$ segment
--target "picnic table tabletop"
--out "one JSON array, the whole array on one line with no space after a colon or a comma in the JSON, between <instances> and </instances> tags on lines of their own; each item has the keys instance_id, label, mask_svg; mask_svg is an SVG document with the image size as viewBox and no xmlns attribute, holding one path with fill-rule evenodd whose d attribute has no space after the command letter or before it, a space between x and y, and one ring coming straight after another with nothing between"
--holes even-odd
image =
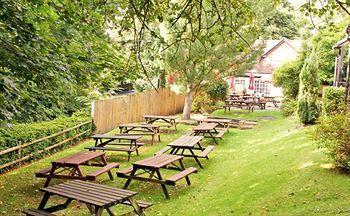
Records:
<instances>
[{"instance_id":1,"label":"picnic table tabletop","mask_svg":"<svg viewBox=\"0 0 350 216\"><path fill-rule=\"evenodd\" d=\"M216 128L218 124L216 123L203 123L199 125L194 127L193 128L194 131L209 131L215 129L215 126Z\"/></svg>"},{"instance_id":2,"label":"picnic table tabletop","mask_svg":"<svg viewBox=\"0 0 350 216\"><path fill-rule=\"evenodd\" d=\"M204 119L200 119L196 121L201 122L216 123L229 123L232 121L228 119L217 119L211 118L208 118Z\"/></svg>"},{"instance_id":3,"label":"picnic table tabletop","mask_svg":"<svg viewBox=\"0 0 350 216\"><path fill-rule=\"evenodd\" d=\"M93 152L87 151L85 152L79 152L75 154L71 155L65 157L51 162L52 164L67 165L79 165L91 160L102 156L103 154L104 156L104 152Z\"/></svg>"},{"instance_id":4,"label":"picnic table tabletop","mask_svg":"<svg viewBox=\"0 0 350 216\"><path fill-rule=\"evenodd\" d=\"M162 116L158 115L160 116L156 115L146 115L142 116L145 118L160 119L176 119L179 117L173 116Z\"/></svg>"},{"instance_id":5,"label":"picnic table tabletop","mask_svg":"<svg viewBox=\"0 0 350 216\"><path fill-rule=\"evenodd\" d=\"M123 125L119 125L119 128L123 127L128 128L157 128L161 127L159 125L149 124L121 124Z\"/></svg>"},{"instance_id":6,"label":"picnic table tabletop","mask_svg":"<svg viewBox=\"0 0 350 216\"><path fill-rule=\"evenodd\" d=\"M175 116L165 116L149 115L145 115L143 116L146 120L146 123L151 124L152 124L157 121L160 121L165 122L167 127L171 127L174 126L175 130L177 130L177 126L176 128L177 123L176 121L177 117Z\"/></svg>"},{"instance_id":7,"label":"picnic table tabletop","mask_svg":"<svg viewBox=\"0 0 350 216\"><path fill-rule=\"evenodd\" d=\"M96 134L92 136L91 136L95 141L95 146L93 147L85 147L91 151L118 151L127 152L128 156L128 161L130 160L131 154L132 152L136 152L137 155L139 155L138 150L138 148L142 145L136 141L142 138L142 136L133 134L117 134L113 135L107 134ZM120 146L125 146L123 147L110 147L107 145ZM129 147L124 147L127 146Z\"/></svg>"},{"instance_id":8,"label":"picnic table tabletop","mask_svg":"<svg viewBox=\"0 0 350 216\"><path fill-rule=\"evenodd\" d=\"M98 176L104 173L108 173L110 179L113 180L113 176L110 170L119 167L120 163L112 163L108 164L104 152L100 152L82 151L84 152L79 152L59 159L51 162L52 166L48 168L43 169L35 173L36 177L42 178L46 178L44 185L44 187L47 187L53 178L62 179L68 179L91 180L95 180L97 176ZM81 166L89 166L100 167L100 169L96 171L89 173L85 175L81 169Z\"/></svg>"},{"instance_id":9,"label":"picnic table tabletop","mask_svg":"<svg viewBox=\"0 0 350 216\"><path fill-rule=\"evenodd\" d=\"M141 136L129 134L120 134L116 135L100 134L96 134L92 136L91 137L91 138L96 139L110 139L117 140L115 139L122 140L137 140L143 137Z\"/></svg>"},{"instance_id":10,"label":"picnic table tabletop","mask_svg":"<svg viewBox=\"0 0 350 216\"><path fill-rule=\"evenodd\" d=\"M173 147L193 147L199 143L204 137L205 136L183 136L179 138L168 144L168 146Z\"/></svg>"},{"instance_id":11,"label":"picnic table tabletop","mask_svg":"<svg viewBox=\"0 0 350 216\"><path fill-rule=\"evenodd\" d=\"M99 216L102 215L103 210L107 210L110 215L114 215L110 208L111 207L117 204L126 204L125 201L129 202L133 206L134 210L139 214L137 215L142 215L140 208L137 203L133 199L137 192L93 183L79 180L74 180L76 181L72 181L40 189L44 194L43 198L39 206L39 210L44 210L48 212L54 212L68 207L68 206L73 200L77 200L86 204L92 214ZM68 200L64 203L46 208L45 207L49 199L53 195L57 195L65 198Z\"/></svg>"},{"instance_id":12,"label":"picnic table tabletop","mask_svg":"<svg viewBox=\"0 0 350 216\"><path fill-rule=\"evenodd\" d=\"M162 155L156 155L149 158L144 159L133 163L133 166L140 167L145 167L154 168L158 169L170 164L183 158L183 156L164 154Z\"/></svg>"}]
</instances>

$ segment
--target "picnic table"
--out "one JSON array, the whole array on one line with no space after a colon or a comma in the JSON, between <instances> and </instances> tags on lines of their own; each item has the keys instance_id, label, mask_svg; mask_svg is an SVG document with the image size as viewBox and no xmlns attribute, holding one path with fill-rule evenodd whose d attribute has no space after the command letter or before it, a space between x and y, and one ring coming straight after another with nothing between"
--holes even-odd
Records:
<instances>
[{"instance_id":1,"label":"picnic table","mask_svg":"<svg viewBox=\"0 0 350 216\"><path fill-rule=\"evenodd\" d=\"M233 99L225 100L225 107L224 105L225 113L227 108L228 108L229 112L231 107L237 107L241 108L245 107L250 111L254 111L254 109L255 101L247 99L239 98L241 99Z\"/></svg>"},{"instance_id":2,"label":"picnic table","mask_svg":"<svg viewBox=\"0 0 350 216\"><path fill-rule=\"evenodd\" d=\"M113 176L110 169L119 167L119 163L107 163L104 152L86 152L80 152L51 162L52 166L48 168L43 169L37 172L36 173L36 177L41 178L47 178L44 184L44 188L48 186L52 178L63 179L68 179L91 180L96 180L96 177L107 172L111 180L113 180ZM96 171L90 173L86 175L84 175L81 169L81 166L92 166L103 167Z\"/></svg>"},{"instance_id":3,"label":"picnic table","mask_svg":"<svg viewBox=\"0 0 350 216\"><path fill-rule=\"evenodd\" d=\"M155 183L160 184L166 198L169 199L169 194L167 190L166 185L170 185L175 186L178 181L185 178L188 185L191 185L189 175L197 172L197 168L191 167L186 169L183 163L183 156L165 154L161 154L133 163L133 166L127 169L118 171L116 176L123 178L128 178L124 186L124 189L127 189L130 184L132 180L136 180ZM164 179L160 171L162 167L171 169L180 170L180 172L168 178ZM171 164L175 167L170 167Z\"/></svg>"},{"instance_id":4,"label":"picnic table","mask_svg":"<svg viewBox=\"0 0 350 216\"><path fill-rule=\"evenodd\" d=\"M122 124L124 125L119 125L119 127L120 133L125 134L140 135L149 135L152 137L151 144L153 145L155 140L155 136L158 136L158 140L161 141L160 138L160 127L159 125L147 124Z\"/></svg>"},{"instance_id":5,"label":"picnic table","mask_svg":"<svg viewBox=\"0 0 350 216\"><path fill-rule=\"evenodd\" d=\"M227 128L228 130L229 126L230 122L231 124L231 120L227 119L223 119L211 118L206 118L201 119L198 119L197 121L199 124L204 123L214 123L219 124L217 125L223 128Z\"/></svg>"},{"instance_id":6,"label":"picnic table","mask_svg":"<svg viewBox=\"0 0 350 216\"><path fill-rule=\"evenodd\" d=\"M212 138L214 142L218 145L216 138L218 138L222 139L222 137L225 133L228 130L226 129L217 130L219 129L215 128L219 125L216 123L201 123L200 125L193 127L193 135L195 136L202 135L206 138Z\"/></svg>"},{"instance_id":7,"label":"picnic table","mask_svg":"<svg viewBox=\"0 0 350 216\"><path fill-rule=\"evenodd\" d=\"M272 102L275 107L278 107L277 101L276 101L275 97L271 96L264 96L264 97L267 103L268 102Z\"/></svg>"},{"instance_id":8,"label":"picnic table","mask_svg":"<svg viewBox=\"0 0 350 216\"><path fill-rule=\"evenodd\" d=\"M138 148L144 145L142 144L144 143L137 142L142 136L128 134L110 135L102 134L96 134L90 137L93 138L95 142L95 146L87 147L85 148L91 151L101 150L104 151L118 151L127 152L128 154L128 161L130 161L130 157L132 152L136 152L137 155L139 155ZM123 146L121 147L112 147L114 146Z\"/></svg>"},{"instance_id":9,"label":"picnic table","mask_svg":"<svg viewBox=\"0 0 350 216\"><path fill-rule=\"evenodd\" d=\"M157 121L162 121L168 124L166 125L169 127L175 126L174 127L176 131L177 129L176 124L177 126L176 118L178 117L168 116L163 116L149 115L145 115L144 117L146 121L146 123L151 124L152 124Z\"/></svg>"},{"instance_id":10,"label":"picnic table","mask_svg":"<svg viewBox=\"0 0 350 216\"><path fill-rule=\"evenodd\" d=\"M44 193L42 200L39 205L38 209L30 209L22 211L28 215L54 215L50 213L65 209L66 209L73 200L76 200L85 204L88 208L91 214L98 216L102 215L104 209L112 216L115 215L110 208L118 204L128 205L133 207L133 211L138 215L143 215L143 209L149 207L151 204L144 202L139 202L134 200L134 196L138 193L133 191L121 189L79 180L75 180L60 184L39 189ZM67 200L64 203L56 205L50 207L46 207L49 200L53 196L57 196L65 198ZM36 212L38 214L33 214Z\"/></svg>"},{"instance_id":11,"label":"picnic table","mask_svg":"<svg viewBox=\"0 0 350 216\"><path fill-rule=\"evenodd\" d=\"M201 168L204 166L200 163L199 158L204 158L208 159L208 155L214 148L214 146L208 146L205 148L202 147L200 142L201 142L204 137L202 136L186 136L186 135L177 139L170 143L164 148L159 151L154 155L158 155L163 154L170 150L170 154L176 155L180 155L186 157L190 157L194 158L194 159Z\"/></svg>"}]
</instances>

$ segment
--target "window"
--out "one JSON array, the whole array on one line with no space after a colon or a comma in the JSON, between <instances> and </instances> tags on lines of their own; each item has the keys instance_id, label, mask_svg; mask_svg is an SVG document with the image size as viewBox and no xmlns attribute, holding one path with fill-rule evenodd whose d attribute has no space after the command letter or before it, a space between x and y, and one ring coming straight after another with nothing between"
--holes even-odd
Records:
<instances>
[{"instance_id":1,"label":"window","mask_svg":"<svg viewBox=\"0 0 350 216\"><path fill-rule=\"evenodd\" d=\"M261 93L265 95L270 95L270 92L271 86L270 82L266 81L259 80L255 80L254 82L254 86L255 90L254 88L255 93Z\"/></svg>"}]
</instances>

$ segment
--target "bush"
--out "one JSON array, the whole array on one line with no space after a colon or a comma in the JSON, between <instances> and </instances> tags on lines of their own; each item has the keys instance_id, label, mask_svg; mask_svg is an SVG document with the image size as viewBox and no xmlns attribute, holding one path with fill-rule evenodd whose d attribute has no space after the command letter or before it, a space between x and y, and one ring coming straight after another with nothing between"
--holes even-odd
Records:
<instances>
[{"instance_id":1,"label":"bush","mask_svg":"<svg viewBox=\"0 0 350 216\"><path fill-rule=\"evenodd\" d=\"M208 87L206 90L206 91L211 99L214 101L222 101L226 100L226 98L228 94L228 89L229 87L226 81L220 80L220 81L210 85Z\"/></svg>"},{"instance_id":2,"label":"bush","mask_svg":"<svg viewBox=\"0 0 350 216\"><path fill-rule=\"evenodd\" d=\"M296 114L297 112L298 107L298 103L297 100L293 99L288 99L284 101L281 107L282 113L285 116L292 116Z\"/></svg>"},{"instance_id":3,"label":"bush","mask_svg":"<svg viewBox=\"0 0 350 216\"><path fill-rule=\"evenodd\" d=\"M342 113L331 116L325 117L320 118L315 128L311 133L312 138L316 143L319 148L327 148L327 155L332 158L337 166L345 169L350 170L350 126L350 113Z\"/></svg>"},{"instance_id":4,"label":"bush","mask_svg":"<svg viewBox=\"0 0 350 216\"><path fill-rule=\"evenodd\" d=\"M298 99L298 115L300 120L303 124L307 124L314 123L318 117L318 108L317 104L318 92L320 86L317 73L318 69L317 57L315 52L312 52L305 62L300 74L299 96Z\"/></svg>"},{"instance_id":5,"label":"bush","mask_svg":"<svg viewBox=\"0 0 350 216\"><path fill-rule=\"evenodd\" d=\"M214 111L216 109L215 104L215 103L206 92L202 91L196 96L192 104L192 111L196 113L210 113Z\"/></svg>"},{"instance_id":6,"label":"bush","mask_svg":"<svg viewBox=\"0 0 350 216\"><path fill-rule=\"evenodd\" d=\"M278 68L276 70L273 74L273 82L275 86L282 87L284 97L290 99L296 99L298 95L299 87L300 80L295 78L300 76L299 75L303 65L303 61L298 59L298 60L288 62L284 64Z\"/></svg>"},{"instance_id":7,"label":"bush","mask_svg":"<svg viewBox=\"0 0 350 216\"><path fill-rule=\"evenodd\" d=\"M61 131L75 126L79 124L90 120L90 117L80 117L76 116L72 117L59 118L52 121L41 122L37 123L19 124L10 125L4 128L0 128L0 151L26 143L31 142L44 137L57 133ZM72 137L90 128L92 124L87 124L73 130L67 133L45 140L23 148L21 152L22 157L29 155L29 154L37 152L59 142ZM88 132L82 137L74 139L62 145L31 157L27 161L37 158L42 158L45 154L55 152L68 146L73 144L83 138L91 135L91 132ZM17 150L9 153L2 155L0 159L0 166L9 162L13 161L19 157ZM3 170L0 170L0 174Z\"/></svg>"},{"instance_id":8,"label":"bush","mask_svg":"<svg viewBox=\"0 0 350 216\"><path fill-rule=\"evenodd\" d=\"M326 116L344 112L346 110L345 93L345 89L344 87L340 87L326 86L328 87L324 87L323 91L322 102L322 114Z\"/></svg>"}]
</instances>

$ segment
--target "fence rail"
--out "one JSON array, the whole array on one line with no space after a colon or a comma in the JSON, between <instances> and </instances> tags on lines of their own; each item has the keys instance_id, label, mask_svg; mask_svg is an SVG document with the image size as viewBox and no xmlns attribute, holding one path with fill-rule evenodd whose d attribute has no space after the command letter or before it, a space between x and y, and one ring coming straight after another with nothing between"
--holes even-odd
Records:
<instances>
[{"instance_id":1,"label":"fence rail","mask_svg":"<svg viewBox=\"0 0 350 216\"><path fill-rule=\"evenodd\" d=\"M11 161L4 164L0 165L0 170L7 168L13 165L18 164L21 162L26 160L36 155L52 149L62 145L77 138L78 138L91 131L91 126L90 128L64 140L51 145L43 149L27 155L23 156L22 153L22 149L41 142L61 135L71 131L79 128L88 124L92 125L92 121L87 121L70 128L66 129L57 133L35 140L31 142L26 143L13 147L4 150L0 152L0 156L3 155L16 151L17 151L18 156L16 160Z\"/></svg>"},{"instance_id":2,"label":"fence rail","mask_svg":"<svg viewBox=\"0 0 350 216\"><path fill-rule=\"evenodd\" d=\"M120 124L127 123L138 122L144 120L142 115L170 115L178 113L182 111L184 103L184 95L177 95L169 89L165 88L164 89L152 90L146 92L130 95L120 96L108 99L97 100L92 103L92 111L93 121L96 128L95 133L104 133L114 129Z\"/></svg>"}]
</instances>

